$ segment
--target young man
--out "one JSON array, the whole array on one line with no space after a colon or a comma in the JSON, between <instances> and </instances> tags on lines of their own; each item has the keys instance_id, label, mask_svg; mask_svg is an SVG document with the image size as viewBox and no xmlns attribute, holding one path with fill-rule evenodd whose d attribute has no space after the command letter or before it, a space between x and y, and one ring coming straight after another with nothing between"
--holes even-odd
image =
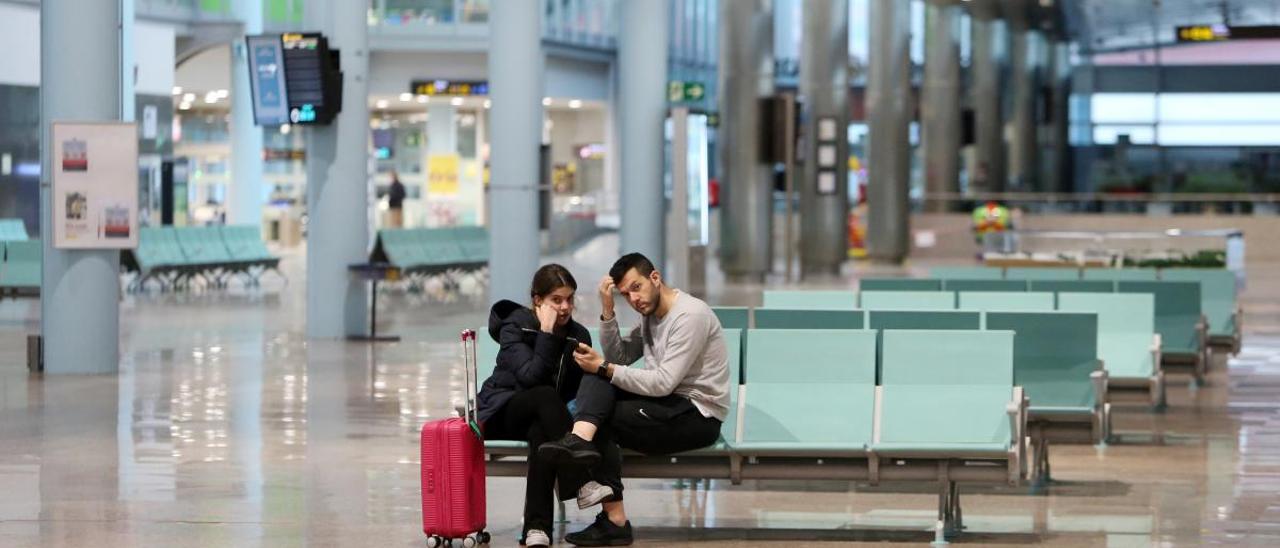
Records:
<instances>
[{"instance_id":1,"label":"young man","mask_svg":"<svg viewBox=\"0 0 1280 548\"><path fill-rule=\"evenodd\" d=\"M673 454L715 444L728 411L730 382L727 351L717 317L705 302L665 285L650 260L635 252L618 259L599 287L603 307L601 334L604 356L581 344L574 357L585 373L576 398L577 411L572 431L559 441L544 443L539 450L539 457L562 465L589 467L593 479L579 490L578 504L581 509L603 502L604 509L589 528L565 536L565 541L580 546L614 546L631 544L634 535L623 508L620 447L651 455ZM626 336L621 336L614 312L613 291L617 290L644 319ZM644 365L639 368L626 367L643 357Z\"/></svg>"}]
</instances>

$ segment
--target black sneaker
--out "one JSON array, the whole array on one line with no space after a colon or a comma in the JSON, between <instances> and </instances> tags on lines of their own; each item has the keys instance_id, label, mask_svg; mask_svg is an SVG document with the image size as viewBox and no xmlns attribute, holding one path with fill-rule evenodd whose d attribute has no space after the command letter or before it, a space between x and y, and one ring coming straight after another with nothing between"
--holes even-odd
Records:
<instances>
[{"instance_id":1,"label":"black sneaker","mask_svg":"<svg viewBox=\"0 0 1280 548\"><path fill-rule=\"evenodd\" d=\"M571 462L583 466L592 466L600 461L601 456L592 443L585 440L572 433L568 433L560 440L543 443L538 449L538 456L553 463Z\"/></svg>"},{"instance_id":2,"label":"black sneaker","mask_svg":"<svg viewBox=\"0 0 1280 548\"><path fill-rule=\"evenodd\" d=\"M633 536L632 527L629 521L621 526L616 525L609 520L607 513L601 512L596 518L594 523L581 531L568 534L564 538L566 542L577 546L588 547L615 546L627 546L633 543Z\"/></svg>"}]
</instances>

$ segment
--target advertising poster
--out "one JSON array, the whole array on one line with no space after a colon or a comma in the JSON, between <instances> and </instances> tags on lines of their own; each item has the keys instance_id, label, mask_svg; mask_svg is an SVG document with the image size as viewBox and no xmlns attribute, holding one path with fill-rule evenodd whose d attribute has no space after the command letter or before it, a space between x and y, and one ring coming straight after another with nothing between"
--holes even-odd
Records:
<instances>
[{"instance_id":1,"label":"advertising poster","mask_svg":"<svg viewBox=\"0 0 1280 548\"><path fill-rule=\"evenodd\" d=\"M428 192L432 197L455 196L459 190L459 179L460 157L456 154L445 154L441 155L430 155L428 159Z\"/></svg>"},{"instance_id":2,"label":"advertising poster","mask_svg":"<svg viewBox=\"0 0 1280 548\"><path fill-rule=\"evenodd\" d=\"M51 174L53 202L54 247L62 249L123 249L137 247L138 167L137 128L135 123L70 123L54 122L51 129Z\"/></svg>"}]
</instances>

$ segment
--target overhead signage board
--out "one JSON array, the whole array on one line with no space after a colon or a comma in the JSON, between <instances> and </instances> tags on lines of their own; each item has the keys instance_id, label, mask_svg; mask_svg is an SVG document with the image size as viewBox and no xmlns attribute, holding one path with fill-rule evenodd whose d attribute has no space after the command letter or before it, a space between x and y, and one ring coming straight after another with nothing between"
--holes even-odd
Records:
<instances>
[{"instance_id":1,"label":"overhead signage board","mask_svg":"<svg viewBox=\"0 0 1280 548\"><path fill-rule=\"evenodd\" d=\"M54 247L61 249L131 249L137 247L138 165L137 124L116 122L82 123L53 122L51 129L51 176L53 204Z\"/></svg>"},{"instance_id":2,"label":"overhead signage board","mask_svg":"<svg viewBox=\"0 0 1280 548\"><path fill-rule=\"evenodd\" d=\"M415 80L410 83L410 94L426 96L484 96L488 95L489 82L482 80L460 80L435 79L431 80Z\"/></svg>"},{"instance_id":3,"label":"overhead signage board","mask_svg":"<svg viewBox=\"0 0 1280 548\"><path fill-rule=\"evenodd\" d=\"M431 96L483 96L488 95L488 82L481 80L460 80L434 79L432 80L415 80L411 82L410 92L416 95Z\"/></svg>"},{"instance_id":4,"label":"overhead signage board","mask_svg":"<svg viewBox=\"0 0 1280 548\"><path fill-rule=\"evenodd\" d=\"M1218 24L1200 25L1177 26L1176 31L1177 42L1208 42L1234 40L1263 39L1280 39L1280 25L1237 26Z\"/></svg>"}]
</instances>

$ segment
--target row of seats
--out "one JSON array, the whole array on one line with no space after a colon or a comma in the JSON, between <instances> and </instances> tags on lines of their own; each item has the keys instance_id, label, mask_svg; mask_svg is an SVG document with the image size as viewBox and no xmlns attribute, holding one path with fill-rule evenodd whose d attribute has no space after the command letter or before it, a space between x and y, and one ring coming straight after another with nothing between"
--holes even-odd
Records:
<instances>
[{"instance_id":1,"label":"row of seats","mask_svg":"<svg viewBox=\"0 0 1280 548\"><path fill-rule=\"evenodd\" d=\"M410 274L430 275L458 270L465 271L480 270L488 265L490 250L487 229L477 226L464 227L389 229L379 230L373 251L370 256L370 262L391 264Z\"/></svg>"},{"instance_id":2,"label":"row of seats","mask_svg":"<svg viewBox=\"0 0 1280 548\"><path fill-rule=\"evenodd\" d=\"M39 293L41 283L42 263L42 240L28 240L24 239L4 241L2 245L3 249L3 262L0 266L0 292L6 295L35 295Z\"/></svg>"},{"instance_id":3,"label":"row of seats","mask_svg":"<svg viewBox=\"0 0 1280 548\"><path fill-rule=\"evenodd\" d=\"M198 276L210 281L217 286L225 286L226 279L232 275L245 275L250 283L256 285L261 274L269 269L279 273L279 258L270 253L263 241L258 226L211 226L167 227L142 227L139 231L139 243L136 249L123 251L123 263L127 269L139 273L139 278L133 283L134 288L142 288L147 281L156 280L165 288L183 284Z\"/></svg>"},{"instance_id":4,"label":"row of seats","mask_svg":"<svg viewBox=\"0 0 1280 548\"><path fill-rule=\"evenodd\" d=\"M1203 382L1208 364L1208 323L1202 311L1201 283L1189 281L1020 280L943 279L863 279L859 286L867 293L897 292L902 295L891 306L911 306L933 308L946 305L929 305L929 297L915 295L919 293L935 293L939 290L969 292L1028 292L1150 294L1154 297L1155 314L1154 326L1162 341L1161 364L1164 369L1189 372L1199 382ZM826 302L840 302L844 306L855 308L857 295L853 290L816 297L804 297L815 306L827 307ZM884 302L879 296L872 304ZM946 297L933 297L946 301Z\"/></svg>"},{"instance_id":5,"label":"row of seats","mask_svg":"<svg viewBox=\"0 0 1280 548\"><path fill-rule=\"evenodd\" d=\"M627 454L625 468L627 477L647 477L728 479L736 483L746 479L823 479L853 481L920 481L941 483L938 535L961 530L957 481L1017 485L1026 477L1025 439L1028 403L1016 381L1016 334L1010 330L724 329L730 359L731 376L741 381L731 393L731 413L723 425L720 441L708 448L663 458ZM524 476L524 463L516 459L529 451L523 442L487 441L490 475ZM482 336L478 351L481 380L492 372L498 344Z\"/></svg>"},{"instance_id":6,"label":"row of seats","mask_svg":"<svg viewBox=\"0 0 1280 548\"><path fill-rule=\"evenodd\" d=\"M1243 315L1238 300L1238 282L1235 272L1221 268L1127 268L1123 269L1107 268L1095 268L1079 269L1075 268L1023 267L1018 268L982 267L940 267L931 269L930 276L936 279L982 281L988 280L1039 281L1085 280L1102 281L1179 281L1200 283L1201 289L1201 308L1208 321L1209 342L1215 346L1229 348L1232 353L1238 353L1241 341Z\"/></svg>"},{"instance_id":7,"label":"row of seats","mask_svg":"<svg viewBox=\"0 0 1280 548\"><path fill-rule=\"evenodd\" d=\"M4 218L0 220L0 242L17 241L24 241L30 239L25 226L25 222L21 219L11 218Z\"/></svg>"},{"instance_id":8,"label":"row of seats","mask_svg":"<svg viewBox=\"0 0 1280 548\"><path fill-rule=\"evenodd\" d=\"M1040 378L1057 386L1074 386L1078 395L1092 393L1091 371L1086 366L1077 378L1071 378L1071 367L1055 370L1060 360L1077 359L1082 364L1094 359L1100 360L1107 375L1107 390L1099 400L1107 402L1137 392L1155 408L1165 403L1164 374L1159 368L1161 343L1154 327L1154 297L1148 294L1032 293L969 292L957 294L946 292L862 292L862 310L817 310L794 308L765 308L721 307L716 309L723 325L729 327L769 329L882 329L888 327L900 329L979 329L1004 322L1027 322L1018 340L1029 347L1016 363L1024 378ZM1068 315L1053 312L1096 315L1095 342L1079 344L1056 336L1054 323L1061 322L1063 330L1070 329L1073 319ZM1074 402L1083 410L1092 409L1095 403L1077 398ZM1065 353L1057 353L1048 345L1072 343ZM1029 372L1051 367L1052 376L1047 377ZM1044 394L1034 400L1041 403L1063 395ZM1049 386L1028 388L1029 393L1039 392ZM1063 337L1075 334L1063 331ZM1088 355L1096 347L1096 355Z\"/></svg>"},{"instance_id":9,"label":"row of seats","mask_svg":"<svg viewBox=\"0 0 1280 548\"><path fill-rule=\"evenodd\" d=\"M987 311L974 303L975 307L965 311L946 307L932 310L830 310L765 308L716 308L722 324L738 326L748 323L753 329L810 329L819 325L829 329L887 329L933 331L956 330L1007 330L1015 333L1014 381L1029 396L1028 417L1030 439L1036 448L1035 477L1043 480L1048 474L1048 446L1052 443L1099 443L1109 438L1111 419L1109 398L1124 387L1142 392L1153 405L1163 405L1164 377L1147 364L1145 370L1119 379L1115 390L1111 389L1110 376L1101 359L1100 313L1092 312L1066 312L1050 307L1042 311L1019 310L1019 306L1009 306L1013 311L1003 311L1001 304ZM1081 308L1106 308L1140 303L1092 302L1083 298ZM1152 332L1146 331L1146 343L1137 351L1154 352Z\"/></svg>"}]
</instances>

